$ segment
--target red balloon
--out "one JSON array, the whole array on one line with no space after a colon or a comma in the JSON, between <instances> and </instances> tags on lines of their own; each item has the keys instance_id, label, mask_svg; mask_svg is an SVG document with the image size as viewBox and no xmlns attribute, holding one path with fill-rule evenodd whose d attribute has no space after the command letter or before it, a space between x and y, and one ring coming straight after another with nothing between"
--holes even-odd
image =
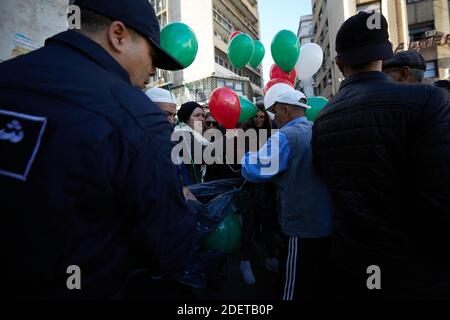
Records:
<instances>
[{"instance_id":1,"label":"red balloon","mask_svg":"<svg viewBox=\"0 0 450 320\"><path fill-rule=\"evenodd\" d=\"M276 84L281 83L287 84L293 88L294 88L294 86L290 81L289 79L285 78L275 78L270 80L265 87L265 94L267 93L270 88Z\"/></svg>"},{"instance_id":2,"label":"red balloon","mask_svg":"<svg viewBox=\"0 0 450 320\"><path fill-rule=\"evenodd\" d=\"M238 122L241 110L239 96L232 90L226 87L222 87L214 90L211 95L209 105L210 111L213 117L222 125L227 129L231 129L235 128Z\"/></svg>"},{"instance_id":3,"label":"red balloon","mask_svg":"<svg viewBox=\"0 0 450 320\"><path fill-rule=\"evenodd\" d=\"M273 64L270 70L270 79L275 79L280 78L287 79L295 86L296 74L297 76L295 68L290 72L288 73L282 70L278 65L274 64Z\"/></svg>"},{"instance_id":4,"label":"red balloon","mask_svg":"<svg viewBox=\"0 0 450 320\"><path fill-rule=\"evenodd\" d=\"M235 31L230 35L229 39L229 43L236 35L243 33L240 31Z\"/></svg>"},{"instance_id":5,"label":"red balloon","mask_svg":"<svg viewBox=\"0 0 450 320\"><path fill-rule=\"evenodd\" d=\"M270 73L270 79L283 78L287 79L289 76L289 74L281 69L278 65L274 64L271 66Z\"/></svg>"},{"instance_id":6,"label":"red balloon","mask_svg":"<svg viewBox=\"0 0 450 320\"><path fill-rule=\"evenodd\" d=\"M295 68L290 72L289 73L288 79L295 87L295 83L297 74Z\"/></svg>"}]
</instances>

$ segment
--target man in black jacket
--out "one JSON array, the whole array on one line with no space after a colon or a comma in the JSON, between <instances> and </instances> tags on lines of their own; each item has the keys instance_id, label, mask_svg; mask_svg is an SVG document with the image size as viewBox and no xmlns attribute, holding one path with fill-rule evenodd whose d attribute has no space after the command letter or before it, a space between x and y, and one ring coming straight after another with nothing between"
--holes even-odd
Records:
<instances>
[{"instance_id":1,"label":"man in black jacket","mask_svg":"<svg viewBox=\"0 0 450 320\"><path fill-rule=\"evenodd\" d=\"M383 16L379 15L380 26L374 28L368 21L374 17L372 13L359 13L346 21L338 32L336 40L336 62L345 77L339 91L316 119L313 131L313 148L315 164L329 186L336 204L335 230L332 253L334 264L336 296L342 297L391 298L396 297L423 298L450 297L450 267L448 252L450 241L450 108L448 98L438 89L431 86L394 83L389 77L382 73L382 61L392 57L392 47L388 40L387 22Z\"/></svg>"},{"instance_id":2,"label":"man in black jacket","mask_svg":"<svg viewBox=\"0 0 450 320\"><path fill-rule=\"evenodd\" d=\"M172 129L161 110L140 91L156 68L179 70L183 66L160 47L160 29L154 10L147 0L78 0L74 3L81 7L81 30L63 32L47 40L44 48L0 64L0 210L3 214L0 231L1 239L3 292L15 298L103 299L120 296L134 271L147 268L162 275L176 274L189 264L193 251L197 221L195 212L189 208L192 203L185 200L177 169L170 156L173 145L170 141Z\"/></svg>"}]
</instances>

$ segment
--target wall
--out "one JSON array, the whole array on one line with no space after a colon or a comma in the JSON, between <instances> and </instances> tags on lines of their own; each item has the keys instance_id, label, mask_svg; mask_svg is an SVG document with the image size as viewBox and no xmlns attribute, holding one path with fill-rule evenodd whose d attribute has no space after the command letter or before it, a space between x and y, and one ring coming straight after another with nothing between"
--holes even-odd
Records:
<instances>
[{"instance_id":1,"label":"wall","mask_svg":"<svg viewBox=\"0 0 450 320\"><path fill-rule=\"evenodd\" d=\"M446 13L449 12L449 3L445 0L434 0L433 4L434 8L435 22L435 26L437 31L443 34L450 34L450 22L449 15ZM445 45L443 46L438 46L437 49L438 62L439 76L442 80L450 77L450 45Z\"/></svg>"},{"instance_id":2,"label":"wall","mask_svg":"<svg viewBox=\"0 0 450 320\"><path fill-rule=\"evenodd\" d=\"M45 40L51 36L67 29L67 14L68 0L1 0L0 13L0 61L11 59L14 55L21 54L44 45Z\"/></svg>"},{"instance_id":3,"label":"wall","mask_svg":"<svg viewBox=\"0 0 450 320\"><path fill-rule=\"evenodd\" d=\"M408 14L408 21L410 25L413 24L429 21L434 20L433 1L434 0L425 0L427 1L423 1L412 4L408 4L407 8Z\"/></svg>"},{"instance_id":4,"label":"wall","mask_svg":"<svg viewBox=\"0 0 450 320\"><path fill-rule=\"evenodd\" d=\"M214 47L213 20L212 12L213 12L211 0L180 0L181 4L180 8L181 14L181 21L191 27L197 36L198 42L198 53L196 58L192 65L183 71L184 81L189 82L201 79L210 76L214 73L215 69Z\"/></svg>"}]
</instances>

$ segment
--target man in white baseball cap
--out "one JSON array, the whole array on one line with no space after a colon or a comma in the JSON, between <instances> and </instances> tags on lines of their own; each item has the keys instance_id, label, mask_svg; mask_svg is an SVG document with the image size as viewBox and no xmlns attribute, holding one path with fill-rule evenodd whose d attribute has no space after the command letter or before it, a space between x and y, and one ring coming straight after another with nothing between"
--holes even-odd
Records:
<instances>
[{"instance_id":1,"label":"man in white baseball cap","mask_svg":"<svg viewBox=\"0 0 450 320\"><path fill-rule=\"evenodd\" d=\"M264 182L271 181L277 186L279 203L279 219L286 250L282 253L279 278L280 297L284 300L295 300L305 298L322 298L325 292L320 289L328 283L324 276L329 273L327 269L328 265L329 237L332 231L332 200L326 185L316 172L313 164L311 143L312 125L306 118L306 111L309 107L305 95L301 92L292 89L281 93L275 98L273 105L265 107L275 114L275 120L281 129L269 138L268 142L257 152L249 152L242 159L242 176L252 182Z\"/></svg>"},{"instance_id":2,"label":"man in white baseball cap","mask_svg":"<svg viewBox=\"0 0 450 320\"><path fill-rule=\"evenodd\" d=\"M169 122L173 125L175 124L176 106L176 102L171 92L167 90L160 88L152 88L146 91L146 95L155 103L159 106L166 115Z\"/></svg>"},{"instance_id":3,"label":"man in white baseball cap","mask_svg":"<svg viewBox=\"0 0 450 320\"><path fill-rule=\"evenodd\" d=\"M280 128L284 126L287 123L299 117L306 117L306 109L309 109L311 107L306 104L307 100L306 96L301 92L297 90L291 90L281 93L276 97L273 106L266 106L268 111L274 114L275 120Z\"/></svg>"}]
</instances>

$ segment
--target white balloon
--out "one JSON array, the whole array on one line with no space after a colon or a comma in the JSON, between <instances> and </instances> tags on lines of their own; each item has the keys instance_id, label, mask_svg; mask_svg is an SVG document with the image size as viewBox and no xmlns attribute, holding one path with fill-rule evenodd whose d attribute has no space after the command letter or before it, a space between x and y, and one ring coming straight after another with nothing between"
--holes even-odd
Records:
<instances>
[{"instance_id":1,"label":"white balloon","mask_svg":"<svg viewBox=\"0 0 450 320\"><path fill-rule=\"evenodd\" d=\"M290 90L294 90L292 87L284 83L279 83L274 85L267 91L267 92L264 98L264 102L265 108L266 110L273 106L275 102L275 100L280 94Z\"/></svg>"},{"instance_id":2,"label":"white balloon","mask_svg":"<svg viewBox=\"0 0 450 320\"><path fill-rule=\"evenodd\" d=\"M300 54L299 58L295 67L299 80L305 80L312 77L315 73L316 74L322 65L323 61L323 51L321 47L317 44L313 43L307 43L301 47Z\"/></svg>"}]
</instances>

